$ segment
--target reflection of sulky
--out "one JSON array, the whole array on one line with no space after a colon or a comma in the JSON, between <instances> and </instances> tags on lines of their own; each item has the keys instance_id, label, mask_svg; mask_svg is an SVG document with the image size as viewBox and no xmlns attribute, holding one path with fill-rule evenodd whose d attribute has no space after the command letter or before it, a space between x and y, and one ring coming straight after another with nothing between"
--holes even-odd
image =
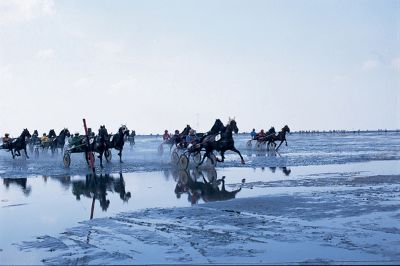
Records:
<instances>
[{"instance_id":1,"label":"reflection of sulky","mask_svg":"<svg viewBox=\"0 0 400 266\"><path fill-rule=\"evenodd\" d=\"M207 172L208 182L201 171L195 170L192 174L187 171L179 171L176 179L177 183L175 189L175 193L178 199L182 194L187 193L188 195L188 200L192 205L198 203L199 198L202 198L204 202L217 201L221 201L235 198L236 194L242 189L240 188L233 191L227 191L225 188L225 176L220 179L217 179L216 171L214 170ZM218 186L222 184L221 190Z\"/></svg>"}]
</instances>

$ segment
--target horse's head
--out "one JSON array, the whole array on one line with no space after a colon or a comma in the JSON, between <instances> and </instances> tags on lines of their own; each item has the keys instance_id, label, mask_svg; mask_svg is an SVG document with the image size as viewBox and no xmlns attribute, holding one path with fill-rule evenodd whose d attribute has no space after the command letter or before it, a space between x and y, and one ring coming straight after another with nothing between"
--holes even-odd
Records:
<instances>
[{"instance_id":1,"label":"horse's head","mask_svg":"<svg viewBox=\"0 0 400 266\"><path fill-rule=\"evenodd\" d=\"M269 134L276 133L275 128L273 127L271 127L268 132Z\"/></svg>"},{"instance_id":2,"label":"horse's head","mask_svg":"<svg viewBox=\"0 0 400 266\"><path fill-rule=\"evenodd\" d=\"M34 130L33 134L34 136L38 136L39 134L37 130Z\"/></svg>"},{"instance_id":3,"label":"horse's head","mask_svg":"<svg viewBox=\"0 0 400 266\"><path fill-rule=\"evenodd\" d=\"M119 133L123 134L125 136L129 136L129 130L126 125L122 125L119 129Z\"/></svg>"},{"instance_id":4,"label":"horse's head","mask_svg":"<svg viewBox=\"0 0 400 266\"><path fill-rule=\"evenodd\" d=\"M59 135L61 136L65 135L63 136L70 137L70 133L68 129L67 128L63 128L65 129L61 130Z\"/></svg>"},{"instance_id":5,"label":"horse's head","mask_svg":"<svg viewBox=\"0 0 400 266\"><path fill-rule=\"evenodd\" d=\"M66 128L65 127L64 132L67 137L70 137L71 136L70 131Z\"/></svg>"},{"instance_id":6,"label":"horse's head","mask_svg":"<svg viewBox=\"0 0 400 266\"><path fill-rule=\"evenodd\" d=\"M290 129L286 124L282 129L283 132L287 132L290 133Z\"/></svg>"},{"instance_id":7,"label":"horse's head","mask_svg":"<svg viewBox=\"0 0 400 266\"><path fill-rule=\"evenodd\" d=\"M229 118L228 127L230 127L232 131L236 134L239 132L239 129L238 129L236 121L233 119Z\"/></svg>"},{"instance_id":8,"label":"horse's head","mask_svg":"<svg viewBox=\"0 0 400 266\"><path fill-rule=\"evenodd\" d=\"M21 136L23 138L28 137L28 138L32 137L28 129L26 128L25 128L22 133Z\"/></svg>"}]
</instances>

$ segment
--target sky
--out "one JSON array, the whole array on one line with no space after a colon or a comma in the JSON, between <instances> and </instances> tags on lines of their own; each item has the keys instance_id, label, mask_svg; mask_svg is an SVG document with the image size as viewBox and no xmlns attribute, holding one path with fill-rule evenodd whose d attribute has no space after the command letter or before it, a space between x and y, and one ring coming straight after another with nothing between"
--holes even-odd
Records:
<instances>
[{"instance_id":1,"label":"sky","mask_svg":"<svg viewBox=\"0 0 400 266\"><path fill-rule=\"evenodd\" d=\"M66 126L72 132L83 132L82 117L95 131L103 124L114 133L122 123L139 134L163 133L164 129L181 131L188 123L200 133L209 130L217 117L225 122L234 117L241 132L256 129L282 128L286 124L293 130L365 129L400 129L400 1L310 0L287 1L223 0L182 1L76 0L0 0L0 136L7 132L14 136L19 135L23 128L45 132L52 128L58 132Z\"/></svg>"}]
</instances>

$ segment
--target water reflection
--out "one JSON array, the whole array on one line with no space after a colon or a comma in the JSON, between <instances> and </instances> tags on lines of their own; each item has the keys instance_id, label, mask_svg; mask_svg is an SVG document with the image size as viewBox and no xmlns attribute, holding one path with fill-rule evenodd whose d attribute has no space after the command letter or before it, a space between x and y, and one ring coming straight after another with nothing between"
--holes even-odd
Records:
<instances>
[{"instance_id":1,"label":"water reflection","mask_svg":"<svg viewBox=\"0 0 400 266\"><path fill-rule=\"evenodd\" d=\"M220 179L217 178L217 173L214 168L206 171L192 170L191 172L182 170L176 171L172 171L172 175L177 183L174 191L177 198L181 198L182 194L187 194L187 198L189 202L193 205L198 203L201 198L204 202L221 201L227 200L235 198L236 194L241 191L241 187L238 189L231 191L227 191L225 187L225 175Z\"/></svg>"},{"instance_id":2,"label":"water reflection","mask_svg":"<svg viewBox=\"0 0 400 266\"><path fill-rule=\"evenodd\" d=\"M285 166L284 167L280 167L278 168L286 175L284 176L289 176L291 172L291 169ZM279 167L274 166L270 167L268 167L272 173L275 173L277 168ZM262 171L266 170L265 169L265 167L261 167Z\"/></svg>"},{"instance_id":3,"label":"water reflection","mask_svg":"<svg viewBox=\"0 0 400 266\"><path fill-rule=\"evenodd\" d=\"M78 180L72 182L72 193L76 196L76 200L80 200L82 196L93 199L93 205L95 200L98 200L103 211L107 211L111 201L107 197L107 192L113 192L119 193L120 199L127 203L131 197L131 193L125 191L125 184L122 173L120 173L119 178L115 178L112 176L107 174L98 176L99 175L86 175L85 180ZM91 213L91 218L93 215Z\"/></svg>"},{"instance_id":4,"label":"water reflection","mask_svg":"<svg viewBox=\"0 0 400 266\"><path fill-rule=\"evenodd\" d=\"M11 184L16 184L16 185L21 187L23 192L25 196L29 196L31 192L32 189L30 185L28 187L27 184L27 178L4 178L3 180L3 184L4 184L7 190L8 190Z\"/></svg>"}]
</instances>

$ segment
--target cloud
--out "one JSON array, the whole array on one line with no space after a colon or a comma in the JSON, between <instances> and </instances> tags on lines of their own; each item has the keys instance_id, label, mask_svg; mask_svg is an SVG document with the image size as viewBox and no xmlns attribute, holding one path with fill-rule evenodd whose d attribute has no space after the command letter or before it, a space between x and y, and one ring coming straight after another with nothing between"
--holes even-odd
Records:
<instances>
[{"instance_id":1,"label":"cloud","mask_svg":"<svg viewBox=\"0 0 400 266\"><path fill-rule=\"evenodd\" d=\"M52 49L42 49L44 50L40 50L36 53L36 57L40 59L49 59L54 58L55 54L54 50Z\"/></svg>"},{"instance_id":2,"label":"cloud","mask_svg":"<svg viewBox=\"0 0 400 266\"><path fill-rule=\"evenodd\" d=\"M0 25L18 23L30 21L36 18L53 15L55 12L55 5L53 0L0 0Z\"/></svg>"},{"instance_id":3,"label":"cloud","mask_svg":"<svg viewBox=\"0 0 400 266\"><path fill-rule=\"evenodd\" d=\"M393 67L394 71L400 73L400 57L398 57L394 58L391 62L391 66Z\"/></svg>"},{"instance_id":4,"label":"cloud","mask_svg":"<svg viewBox=\"0 0 400 266\"><path fill-rule=\"evenodd\" d=\"M378 60L368 60L364 62L362 66L362 70L366 71L370 71L378 68L382 65L381 64Z\"/></svg>"}]
</instances>

